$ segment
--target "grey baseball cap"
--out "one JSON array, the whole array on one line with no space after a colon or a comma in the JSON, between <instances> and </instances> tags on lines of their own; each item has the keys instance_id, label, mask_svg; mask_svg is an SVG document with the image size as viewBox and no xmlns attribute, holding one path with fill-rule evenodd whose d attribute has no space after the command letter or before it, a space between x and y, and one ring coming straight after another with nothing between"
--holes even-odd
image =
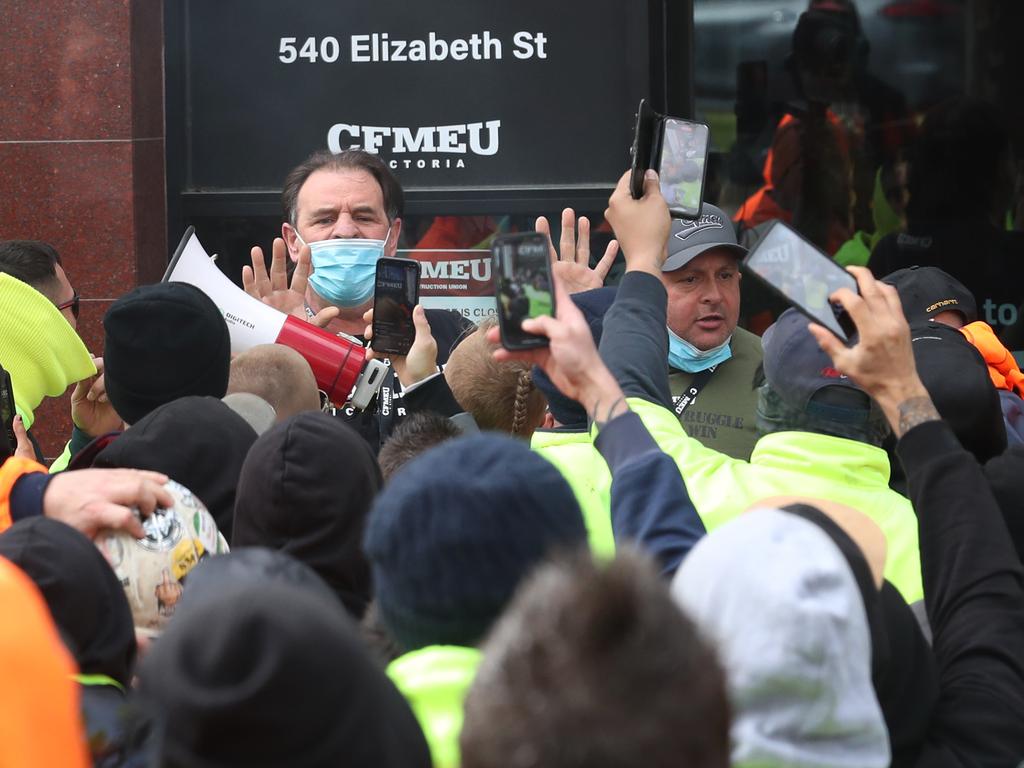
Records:
<instances>
[{"instance_id":1,"label":"grey baseball cap","mask_svg":"<svg viewBox=\"0 0 1024 768\"><path fill-rule=\"evenodd\" d=\"M695 220L673 219L671 233L668 242L668 257L662 267L662 271L668 272L680 269L702 253L715 248L725 248L741 259L747 253L747 249L738 244L733 224L729 217L719 208L704 202L701 216Z\"/></svg>"}]
</instances>

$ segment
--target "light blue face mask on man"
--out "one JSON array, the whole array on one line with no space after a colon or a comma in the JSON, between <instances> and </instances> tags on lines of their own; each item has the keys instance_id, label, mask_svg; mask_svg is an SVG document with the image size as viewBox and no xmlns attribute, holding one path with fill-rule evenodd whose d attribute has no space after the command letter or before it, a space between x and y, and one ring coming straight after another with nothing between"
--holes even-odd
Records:
<instances>
[{"instance_id":1,"label":"light blue face mask on man","mask_svg":"<svg viewBox=\"0 0 1024 768\"><path fill-rule=\"evenodd\" d=\"M673 368L691 373L695 373L706 370L731 358L731 335L720 345L708 350L700 350L668 329L669 341L668 361Z\"/></svg>"},{"instance_id":2,"label":"light blue face mask on man","mask_svg":"<svg viewBox=\"0 0 1024 768\"><path fill-rule=\"evenodd\" d=\"M390 232L390 227L384 240L356 238L346 239L329 239L310 243L313 273L309 278L309 284L321 298L341 308L356 308L368 302L373 297L377 261L382 257ZM299 242L306 244L296 232Z\"/></svg>"}]
</instances>

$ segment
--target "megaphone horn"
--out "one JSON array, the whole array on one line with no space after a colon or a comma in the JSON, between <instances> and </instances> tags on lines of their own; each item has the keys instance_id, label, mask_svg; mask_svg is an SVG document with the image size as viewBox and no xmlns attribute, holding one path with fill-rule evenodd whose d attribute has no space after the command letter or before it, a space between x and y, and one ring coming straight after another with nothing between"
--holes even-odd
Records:
<instances>
[{"instance_id":1,"label":"megaphone horn","mask_svg":"<svg viewBox=\"0 0 1024 768\"><path fill-rule=\"evenodd\" d=\"M232 355L241 353L259 344L279 343L297 350L311 366L319 388L336 404L343 404L352 392L365 360L365 349L359 345L329 333L303 320L269 306L240 289L215 265L190 226L185 232L163 277L161 282L185 282L197 287L213 300L221 312L230 331Z\"/></svg>"}]
</instances>

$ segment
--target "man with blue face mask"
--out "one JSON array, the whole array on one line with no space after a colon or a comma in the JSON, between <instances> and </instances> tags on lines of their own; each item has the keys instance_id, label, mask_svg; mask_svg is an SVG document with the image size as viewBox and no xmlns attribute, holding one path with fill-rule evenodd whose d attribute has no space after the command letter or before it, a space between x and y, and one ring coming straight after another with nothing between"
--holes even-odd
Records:
<instances>
[{"instance_id":1,"label":"man with blue face mask","mask_svg":"<svg viewBox=\"0 0 1024 768\"><path fill-rule=\"evenodd\" d=\"M399 182L380 158L361 150L348 150L341 153L316 152L289 173L282 189L282 202L287 219L282 225L282 237L274 241L272 266L268 277L261 248L252 248L253 266L243 269L243 285L250 294L281 310L304 318L328 330L362 343L366 324L363 315L372 308L376 265L381 256L395 256L402 227L403 193ZM393 371L389 371L375 401L366 411L358 412L347 405L336 412L353 423L376 451L406 413L400 402L401 388ZM457 313L440 310L425 311L438 347L438 364L445 364L449 352L473 324ZM304 291L285 284L285 251L293 263L311 260L312 271Z\"/></svg>"},{"instance_id":2,"label":"man with blue face mask","mask_svg":"<svg viewBox=\"0 0 1024 768\"><path fill-rule=\"evenodd\" d=\"M753 381L762 358L760 338L737 326L740 310L740 283L739 260L747 251L737 243L732 221L718 208L705 202L701 217L695 221L674 219L668 243L668 257L662 268L662 281L668 293L668 312L670 384L676 413L688 434L707 446L738 459L748 459L757 439L755 409L757 399Z\"/></svg>"}]
</instances>

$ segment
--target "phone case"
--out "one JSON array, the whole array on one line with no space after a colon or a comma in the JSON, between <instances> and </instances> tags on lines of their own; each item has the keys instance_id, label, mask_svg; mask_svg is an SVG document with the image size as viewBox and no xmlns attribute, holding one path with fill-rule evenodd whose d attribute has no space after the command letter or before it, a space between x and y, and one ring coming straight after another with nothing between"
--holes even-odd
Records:
<instances>
[{"instance_id":1,"label":"phone case","mask_svg":"<svg viewBox=\"0 0 1024 768\"><path fill-rule=\"evenodd\" d=\"M504 348L510 350L528 350L547 346L550 342L545 336L536 336L520 331L512 335L507 327L505 313L499 305L497 315L501 343ZM500 303L501 273L503 267L500 254L500 250L502 246L513 242L520 243L528 240L539 234L535 232L505 235L495 238L492 245L493 271L496 301ZM556 311L556 300L550 268L550 261L546 261L548 276L548 282L552 289L550 294L551 312L553 316ZM547 242L545 237L543 248L547 249Z\"/></svg>"}]
</instances>

